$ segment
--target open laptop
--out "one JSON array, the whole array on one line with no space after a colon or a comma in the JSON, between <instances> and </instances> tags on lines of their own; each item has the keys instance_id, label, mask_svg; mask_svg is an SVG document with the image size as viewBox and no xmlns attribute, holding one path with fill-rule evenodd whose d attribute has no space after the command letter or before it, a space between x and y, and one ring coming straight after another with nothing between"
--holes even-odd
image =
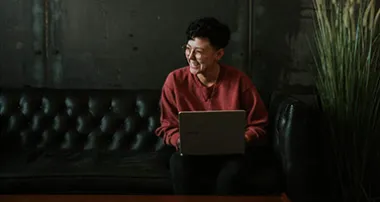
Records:
<instances>
[{"instance_id":1,"label":"open laptop","mask_svg":"<svg viewBox=\"0 0 380 202\"><path fill-rule=\"evenodd\" d=\"M242 154L245 150L245 141L244 137L246 124L246 116L244 110L218 110L214 111L183 111L179 112L179 127L181 146L180 151L181 155L213 155L236 154Z\"/></svg>"}]
</instances>

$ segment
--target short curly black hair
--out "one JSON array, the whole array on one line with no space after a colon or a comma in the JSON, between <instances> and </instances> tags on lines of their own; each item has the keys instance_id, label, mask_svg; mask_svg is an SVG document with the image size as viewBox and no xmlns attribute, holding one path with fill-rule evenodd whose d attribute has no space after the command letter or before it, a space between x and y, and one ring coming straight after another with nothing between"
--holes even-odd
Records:
<instances>
[{"instance_id":1,"label":"short curly black hair","mask_svg":"<svg viewBox=\"0 0 380 202\"><path fill-rule=\"evenodd\" d=\"M216 18L212 17L205 17L194 20L190 23L186 31L187 40L191 40L197 37L208 38L208 39L213 47L217 49L224 48L228 45L230 38L230 30L228 26L218 21Z\"/></svg>"}]
</instances>

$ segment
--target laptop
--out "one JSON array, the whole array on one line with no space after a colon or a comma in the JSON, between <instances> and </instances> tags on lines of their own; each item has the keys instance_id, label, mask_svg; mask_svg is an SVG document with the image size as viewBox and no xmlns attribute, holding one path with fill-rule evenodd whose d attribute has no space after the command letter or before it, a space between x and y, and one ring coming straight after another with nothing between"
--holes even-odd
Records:
<instances>
[{"instance_id":1,"label":"laptop","mask_svg":"<svg viewBox=\"0 0 380 202\"><path fill-rule=\"evenodd\" d=\"M181 145L180 152L181 155L215 155L238 154L243 154L245 151L245 137L244 139L246 124L246 114L244 110L215 110L211 111L183 111L179 112L179 128Z\"/></svg>"}]
</instances>

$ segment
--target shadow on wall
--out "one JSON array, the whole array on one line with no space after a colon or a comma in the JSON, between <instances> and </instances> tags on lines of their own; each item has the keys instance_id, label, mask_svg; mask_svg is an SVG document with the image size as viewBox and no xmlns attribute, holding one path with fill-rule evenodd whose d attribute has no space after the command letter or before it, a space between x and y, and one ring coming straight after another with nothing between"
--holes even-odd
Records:
<instances>
[{"instance_id":1,"label":"shadow on wall","mask_svg":"<svg viewBox=\"0 0 380 202\"><path fill-rule=\"evenodd\" d=\"M253 33L254 41L252 78L259 88L264 99L269 99L270 93L283 87L284 73L288 71L291 67L293 59L291 52L291 39L297 36L300 30L301 6L301 0L278 1L276 0L260 0L255 2L254 7L255 23L254 21Z\"/></svg>"}]
</instances>

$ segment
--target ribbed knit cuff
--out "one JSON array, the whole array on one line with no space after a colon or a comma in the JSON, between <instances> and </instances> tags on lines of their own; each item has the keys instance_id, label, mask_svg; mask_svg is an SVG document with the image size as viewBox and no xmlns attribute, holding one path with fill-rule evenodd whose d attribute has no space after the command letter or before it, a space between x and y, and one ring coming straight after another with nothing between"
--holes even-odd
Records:
<instances>
[{"instance_id":1,"label":"ribbed knit cuff","mask_svg":"<svg viewBox=\"0 0 380 202\"><path fill-rule=\"evenodd\" d=\"M251 130L246 130L245 135L245 139L247 143L251 143L251 142L255 135Z\"/></svg>"},{"instance_id":2,"label":"ribbed knit cuff","mask_svg":"<svg viewBox=\"0 0 380 202\"><path fill-rule=\"evenodd\" d=\"M178 145L177 144L179 137L179 133L178 132L174 134L173 134L170 139L170 144L176 148L178 151Z\"/></svg>"}]
</instances>

